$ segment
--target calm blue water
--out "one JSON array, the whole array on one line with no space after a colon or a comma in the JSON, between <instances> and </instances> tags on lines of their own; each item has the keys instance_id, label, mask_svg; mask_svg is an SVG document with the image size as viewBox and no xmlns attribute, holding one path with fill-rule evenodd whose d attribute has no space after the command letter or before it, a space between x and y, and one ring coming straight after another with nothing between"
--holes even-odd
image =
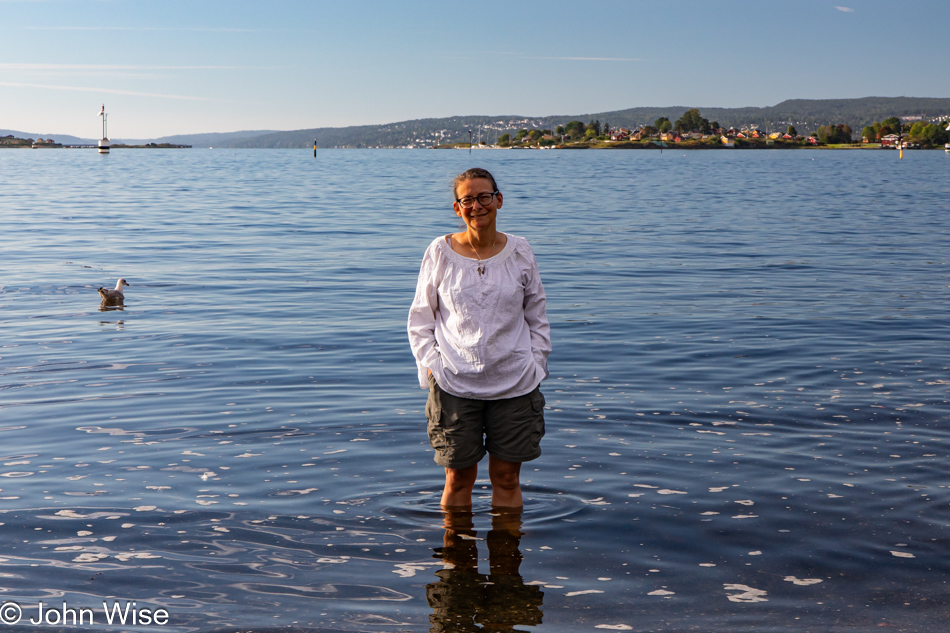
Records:
<instances>
[{"instance_id":1,"label":"calm blue water","mask_svg":"<svg viewBox=\"0 0 950 633\"><path fill-rule=\"evenodd\" d=\"M936 152L813 151L695 152L335 151L237 150L0 151L0 531L0 602L17 602L25 619L37 617L37 604L94 609L96 627L104 627L103 599L169 611L168 630L468 631L472 630L795 631L943 631L950 613L947 451L950 444L950 233L947 226L949 155ZM450 178L474 164L492 169L506 198L499 227L531 240L545 281L553 338L544 457L525 466L526 506L522 517L493 516L481 484L473 517L453 517L449 533L437 506L442 476L432 459L404 325L421 257L430 240L459 226L450 206ZM129 280L124 310L100 311L97 290L120 277Z\"/></svg>"}]
</instances>

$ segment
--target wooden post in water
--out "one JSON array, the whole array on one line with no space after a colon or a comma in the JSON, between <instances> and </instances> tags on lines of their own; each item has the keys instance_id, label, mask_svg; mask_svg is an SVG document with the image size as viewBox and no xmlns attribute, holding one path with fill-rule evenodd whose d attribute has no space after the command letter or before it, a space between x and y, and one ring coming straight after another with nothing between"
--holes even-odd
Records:
<instances>
[{"instance_id":1,"label":"wooden post in water","mask_svg":"<svg viewBox=\"0 0 950 633\"><path fill-rule=\"evenodd\" d=\"M313 155L315 159L317 156L317 141L315 138L313 148Z\"/></svg>"}]
</instances>

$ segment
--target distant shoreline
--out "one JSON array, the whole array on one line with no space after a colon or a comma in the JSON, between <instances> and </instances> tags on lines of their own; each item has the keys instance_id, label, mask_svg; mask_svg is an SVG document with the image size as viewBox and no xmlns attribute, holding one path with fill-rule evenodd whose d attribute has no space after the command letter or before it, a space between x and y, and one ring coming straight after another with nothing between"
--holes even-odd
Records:
<instances>
[{"instance_id":1,"label":"distant shoreline","mask_svg":"<svg viewBox=\"0 0 950 633\"><path fill-rule=\"evenodd\" d=\"M894 150L898 148L872 144L852 143L848 144L814 145L778 142L770 143L751 141L736 142L734 146L705 142L691 141L675 142L661 145L655 142L621 141L609 142L605 141L573 143L543 146L504 146L481 144L458 143L439 145L426 148L421 147L411 148L394 147L388 148L360 148L350 147L318 148L323 150L332 149L389 149L490 150L532 151L545 150L651 150L771 150ZM0 139L0 148L23 149L98 149L98 145L86 144L35 144L31 139L12 139L8 137ZM111 144L109 149L192 149L193 145L165 143L134 144ZM944 150L944 147L926 147L904 148L908 151ZM287 149L292 150L301 148L232 148L222 147L221 149Z\"/></svg>"},{"instance_id":2,"label":"distant shoreline","mask_svg":"<svg viewBox=\"0 0 950 633\"><path fill-rule=\"evenodd\" d=\"M97 145L59 144L44 146L35 146L31 145L0 145L0 148L19 149L98 149ZM193 146L187 145L181 145L163 144L161 145L109 145L110 149L189 149Z\"/></svg>"},{"instance_id":3,"label":"distant shoreline","mask_svg":"<svg viewBox=\"0 0 950 633\"><path fill-rule=\"evenodd\" d=\"M718 144L685 142L660 145L653 143L627 142L622 141L610 143L602 143L555 145L543 147L507 147L483 145L471 145L472 149L481 150L485 149L498 150L534 151L543 150L649 150L729 150L733 151L758 150L856 150L861 151L884 150L894 150L898 148L882 146L878 144L848 144L812 145L784 143L767 144L763 143L746 143L729 146ZM471 147L466 142L457 144L439 145L431 149L457 149L466 150ZM944 151L942 147L905 149L907 151L935 150Z\"/></svg>"},{"instance_id":4,"label":"distant shoreline","mask_svg":"<svg viewBox=\"0 0 950 633\"><path fill-rule=\"evenodd\" d=\"M0 138L0 148L16 149L20 148L33 149L59 149L63 148L74 149L98 149L98 144L74 143L58 143L52 140L21 138L8 136ZM130 145L120 143L110 144L110 149L167 149L172 148L177 149L192 148L191 145L167 143L154 143Z\"/></svg>"}]
</instances>

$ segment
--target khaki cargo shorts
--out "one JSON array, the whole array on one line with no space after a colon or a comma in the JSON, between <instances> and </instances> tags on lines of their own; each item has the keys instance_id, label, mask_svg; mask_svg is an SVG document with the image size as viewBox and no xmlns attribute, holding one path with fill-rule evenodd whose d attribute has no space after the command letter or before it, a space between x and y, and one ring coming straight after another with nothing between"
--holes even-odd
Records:
<instances>
[{"instance_id":1,"label":"khaki cargo shorts","mask_svg":"<svg viewBox=\"0 0 950 633\"><path fill-rule=\"evenodd\" d=\"M533 460L541 456L540 441L545 433L543 411L545 400L538 386L528 394L512 398L496 400L479 400L463 398L447 393L439 387L434 378L429 376L430 389L426 407L427 427L430 444L435 451L434 461L441 466L456 469L466 468L479 462L487 452L501 460L519 463Z\"/></svg>"}]
</instances>

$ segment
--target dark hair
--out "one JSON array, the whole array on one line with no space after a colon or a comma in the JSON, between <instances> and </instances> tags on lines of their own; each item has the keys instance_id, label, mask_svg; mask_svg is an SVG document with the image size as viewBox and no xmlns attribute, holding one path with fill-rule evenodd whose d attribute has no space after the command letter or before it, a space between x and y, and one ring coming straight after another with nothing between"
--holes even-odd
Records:
<instances>
[{"instance_id":1,"label":"dark hair","mask_svg":"<svg viewBox=\"0 0 950 633\"><path fill-rule=\"evenodd\" d=\"M460 174L454 179L453 186L453 195L457 197L457 189L458 185L465 181L476 179L485 179L489 180L494 191L498 190L496 182L491 173L482 168L472 168Z\"/></svg>"}]
</instances>

